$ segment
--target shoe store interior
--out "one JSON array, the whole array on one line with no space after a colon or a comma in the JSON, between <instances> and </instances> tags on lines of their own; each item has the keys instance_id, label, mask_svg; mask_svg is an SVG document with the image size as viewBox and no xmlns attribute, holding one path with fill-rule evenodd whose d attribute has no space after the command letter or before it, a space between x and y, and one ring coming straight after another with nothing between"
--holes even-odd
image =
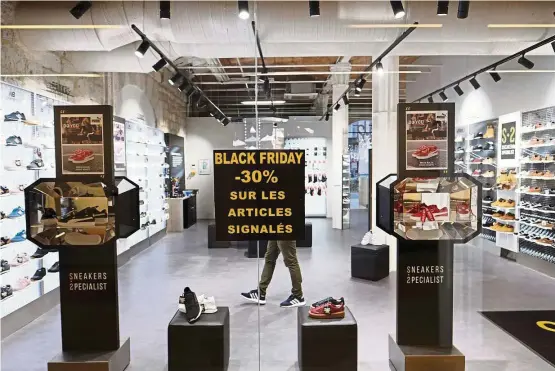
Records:
<instances>
[{"instance_id":1,"label":"shoe store interior","mask_svg":"<svg viewBox=\"0 0 555 371\"><path fill-rule=\"evenodd\" d=\"M19 1L1 1L0 191L1 283L0 321L2 371L180 371L352 371L547 371L555 369L555 10L553 1L209 1Z\"/></svg>"}]
</instances>

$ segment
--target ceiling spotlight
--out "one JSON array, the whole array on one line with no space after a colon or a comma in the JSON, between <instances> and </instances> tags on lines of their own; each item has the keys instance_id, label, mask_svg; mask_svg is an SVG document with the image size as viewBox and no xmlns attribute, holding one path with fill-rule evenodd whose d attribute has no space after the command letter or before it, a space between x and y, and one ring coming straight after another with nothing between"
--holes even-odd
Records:
<instances>
[{"instance_id":1,"label":"ceiling spotlight","mask_svg":"<svg viewBox=\"0 0 555 371\"><path fill-rule=\"evenodd\" d=\"M173 86L174 85L180 80L181 76L179 73L177 73L171 77L168 81L169 84Z\"/></svg>"},{"instance_id":2,"label":"ceiling spotlight","mask_svg":"<svg viewBox=\"0 0 555 371\"><path fill-rule=\"evenodd\" d=\"M330 115L329 111L326 111L325 117L325 121L329 121Z\"/></svg>"},{"instance_id":3,"label":"ceiling spotlight","mask_svg":"<svg viewBox=\"0 0 555 371\"><path fill-rule=\"evenodd\" d=\"M347 95L345 93L342 98L345 105L345 106L349 105L349 100Z\"/></svg>"},{"instance_id":4,"label":"ceiling spotlight","mask_svg":"<svg viewBox=\"0 0 555 371\"><path fill-rule=\"evenodd\" d=\"M428 98L428 102L430 103L434 103L433 97L430 95Z\"/></svg>"},{"instance_id":5,"label":"ceiling spotlight","mask_svg":"<svg viewBox=\"0 0 555 371\"><path fill-rule=\"evenodd\" d=\"M250 16L248 4L248 1L238 1L238 5L239 15L238 13L239 18L243 19L244 20L248 19Z\"/></svg>"},{"instance_id":6,"label":"ceiling spotlight","mask_svg":"<svg viewBox=\"0 0 555 371\"><path fill-rule=\"evenodd\" d=\"M340 103L337 103L334 107L334 111L338 111L339 110L341 106L340 107Z\"/></svg>"},{"instance_id":7,"label":"ceiling spotlight","mask_svg":"<svg viewBox=\"0 0 555 371\"><path fill-rule=\"evenodd\" d=\"M518 63L524 67L528 69L532 69L534 67L534 63L530 60L528 59L523 55L518 59Z\"/></svg>"},{"instance_id":8,"label":"ceiling spotlight","mask_svg":"<svg viewBox=\"0 0 555 371\"><path fill-rule=\"evenodd\" d=\"M187 88L188 84L187 80L186 82L185 80L183 83L178 86L178 90L182 92L183 91Z\"/></svg>"},{"instance_id":9,"label":"ceiling spotlight","mask_svg":"<svg viewBox=\"0 0 555 371\"><path fill-rule=\"evenodd\" d=\"M378 61L374 67L374 71L378 73L380 75L384 74L383 73L383 63L382 65L381 61Z\"/></svg>"},{"instance_id":10,"label":"ceiling spotlight","mask_svg":"<svg viewBox=\"0 0 555 371\"><path fill-rule=\"evenodd\" d=\"M443 102L449 101L448 100L448 98L444 91L443 91L439 93L439 95Z\"/></svg>"},{"instance_id":11,"label":"ceiling spotlight","mask_svg":"<svg viewBox=\"0 0 555 371\"><path fill-rule=\"evenodd\" d=\"M167 19L169 20L171 16L170 11L170 1L159 1L160 15L160 19Z\"/></svg>"},{"instance_id":12,"label":"ceiling spotlight","mask_svg":"<svg viewBox=\"0 0 555 371\"><path fill-rule=\"evenodd\" d=\"M92 1L79 1L70 11L74 18L79 19L92 7Z\"/></svg>"},{"instance_id":13,"label":"ceiling spotlight","mask_svg":"<svg viewBox=\"0 0 555 371\"><path fill-rule=\"evenodd\" d=\"M460 86L461 85L458 85L454 86L454 91L460 96L462 96L464 93Z\"/></svg>"},{"instance_id":14,"label":"ceiling spotlight","mask_svg":"<svg viewBox=\"0 0 555 371\"><path fill-rule=\"evenodd\" d=\"M167 61L163 58L162 58L151 67L157 72L161 70L161 69L167 65Z\"/></svg>"},{"instance_id":15,"label":"ceiling spotlight","mask_svg":"<svg viewBox=\"0 0 555 371\"><path fill-rule=\"evenodd\" d=\"M458 9L457 18L462 19L464 19L468 17L469 8L470 2L467 0L459 0Z\"/></svg>"},{"instance_id":16,"label":"ceiling spotlight","mask_svg":"<svg viewBox=\"0 0 555 371\"><path fill-rule=\"evenodd\" d=\"M198 109L202 109L206 108L207 104L207 102L203 99L202 95L199 94L196 102L196 106Z\"/></svg>"},{"instance_id":17,"label":"ceiling spotlight","mask_svg":"<svg viewBox=\"0 0 555 371\"><path fill-rule=\"evenodd\" d=\"M150 45L148 41L147 40L143 40L136 51L135 50L135 55L140 58L143 58L145 53L149 49Z\"/></svg>"},{"instance_id":18,"label":"ceiling spotlight","mask_svg":"<svg viewBox=\"0 0 555 371\"><path fill-rule=\"evenodd\" d=\"M490 71L489 73L492 78L495 82L499 82L501 80L501 76L496 72L494 71Z\"/></svg>"},{"instance_id":19,"label":"ceiling spotlight","mask_svg":"<svg viewBox=\"0 0 555 371\"><path fill-rule=\"evenodd\" d=\"M472 77L469 81L474 88L475 90L476 88L476 90L480 88L480 85L476 79L476 77Z\"/></svg>"},{"instance_id":20,"label":"ceiling spotlight","mask_svg":"<svg viewBox=\"0 0 555 371\"><path fill-rule=\"evenodd\" d=\"M440 16L444 16L448 15L448 13L449 1L442 0L438 0L437 5L437 15Z\"/></svg>"},{"instance_id":21,"label":"ceiling spotlight","mask_svg":"<svg viewBox=\"0 0 555 371\"><path fill-rule=\"evenodd\" d=\"M316 17L320 16L320 2L318 1L309 1L309 13L310 17Z\"/></svg>"},{"instance_id":22,"label":"ceiling spotlight","mask_svg":"<svg viewBox=\"0 0 555 371\"><path fill-rule=\"evenodd\" d=\"M366 82L366 80L365 79L361 77L355 83L355 94L353 94L357 97L359 97Z\"/></svg>"},{"instance_id":23,"label":"ceiling spotlight","mask_svg":"<svg viewBox=\"0 0 555 371\"><path fill-rule=\"evenodd\" d=\"M230 122L230 119L226 117L224 117L223 120L220 121L223 126L227 126Z\"/></svg>"},{"instance_id":24,"label":"ceiling spotlight","mask_svg":"<svg viewBox=\"0 0 555 371\"><path fill-rule=\"evenodd\" d=\"M555 41L551 43L551 45L555 53Z\"/></svg>"},{"instance_id":25,"label":"ceiling spotlight","mask_svg":"<svg viewBox=\"0 0 555 371\"><path fill-rule=\"evenodd\" d=\"M397 19L404 17L405 15L404 7L403 6L402 1L397 1L391 0L390 2L392 10L394 14L394 17Z\"/></svg>"}]
</instances>

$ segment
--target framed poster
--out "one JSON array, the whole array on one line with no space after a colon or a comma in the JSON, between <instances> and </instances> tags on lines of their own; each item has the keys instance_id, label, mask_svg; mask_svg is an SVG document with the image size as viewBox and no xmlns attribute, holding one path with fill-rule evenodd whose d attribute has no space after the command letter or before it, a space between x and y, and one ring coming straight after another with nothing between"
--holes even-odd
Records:
<instances>
[{"instance_id":1,"label":"framed poster","mask_svg":"<svg viewBox=\"0 0 555 371\"><path fill-rule=\"evenodd\" d=\"M416 111L405 111L406 135L406 170L448 170L448 110L426 111Z\"/></svg>"},{"instance_id":2,"label":"framed poster","mask_svg":"<svg viewBox=\"0 0 555 371\"><path fill-rule=\"evenodd\" d=\"M210 160L208 159L203 159L199 160L199 175L210 175L211 173L211 167Z\"/></svg>"},{"instance_id":3,"label":"framed poster","mask_svg":"<svg viewBox=\"0 0 555 371\"><path fill-rule=\"evenodd\" d=\"M54 111L56 142L56 166L58 178L66 179L78 176L85 177L89 176L102 178L109 183L113 183L113 137L112 106L91 105L89 106L55 106Z\"/></svg>"},{"instance_id":4,"label":"framed poster","mask_svg":"<svg viewBox=\"0 0 555 371\"><path fill-rule=\"evenodd\" d=\"M125 131L126 133L125 120L118 117L114 117L113 127L114 159L114 167L115 171L124 171L126 168L126 150Z\"/></svg>"},{"instance_id":5,"label":"framed poster","mask_svg":"<svg viewBox=\"0 0 555 371\"><path fill-rule=\"evenodd\" d=\"M500 137L501 143L501 160L516 160L516 121L511 121L513 122L501 123Z\"/></svg>"}]
</instances>

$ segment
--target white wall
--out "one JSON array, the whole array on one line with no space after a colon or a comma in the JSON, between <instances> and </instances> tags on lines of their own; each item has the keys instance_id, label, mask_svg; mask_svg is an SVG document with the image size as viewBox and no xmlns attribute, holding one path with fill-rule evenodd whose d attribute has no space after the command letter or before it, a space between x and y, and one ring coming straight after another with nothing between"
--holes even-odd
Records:
<instances>
[{"instance_id":1,"label":"white wall","mask_svg":"<svg viewBox=\"0 0 555 371\"><path fill-rule=\"evenodd\" d=\"M233 149L232 143L234 139L245 140L245 126L241 124L230 124L224 127L212 117L201 118L194 117L186 119L185 152L185 171L188 176L190 164L195 164L198 170L199 159L208 159L212 161L214 149ZM202 219L214 219L214 184L212 171L211 175L197 175L191 179L185 179L187 189L200 189L197 198L197 218ZM313 121L309 119L291 119L286 123L278 123L279 127L285 127L286 137L293 137L310 136L330 138L328 145L328 159L331 155L331 122ZM272 123L263 123L260 137L271 133ZM315 130L313 134L306 133L305 127L309 127ZM247 124L249 129L251 124ZM247 132L247 136L252 135Z\"/></svg>"},{"instance_id":2,"label":"white wall","mask_svg":"<svg viewBox=\"0 0 555 371\"><path fill-rule=\"evenodd\" d=\"M496 83L486 72L476 77L482 88L475 90L468 81L462 83L461 87L465 94L459 97L451 88L446 91L450 102L456 102L456 125L465 125L479 121L498 117L505 114L517 111L527 111L555 105L555 72L548 73L500 73L502 80ZM414 63L423 64L441 64L443 68L432 68L432 74L419 74L415 82L407 84L407 101L410 102L464 76L499 60L501 57L484 57L476 56L454 57L421 57ZM536 64L533 70L555 70L555 55L553 56L533 56L527 57ZM525 70L515 60L498 68L498 70ZM441 99L435 94L434 99L438 103Z\"/></svg>"}]
</instances>

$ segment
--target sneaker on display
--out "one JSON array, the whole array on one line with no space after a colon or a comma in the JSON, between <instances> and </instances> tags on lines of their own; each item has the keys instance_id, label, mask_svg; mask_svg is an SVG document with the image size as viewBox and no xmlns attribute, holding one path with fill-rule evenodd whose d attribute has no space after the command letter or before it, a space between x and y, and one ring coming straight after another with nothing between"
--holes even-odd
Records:
<instances>
[{"instance_id":1,"label":"sneaker on display","mask_svg":"<svg viewBox=\"0 0 555 371\"><path fill-rule=\"evenodd\" d=\"M32 160L27 167L28 170L40 170L44 168L44 163L42 159L34 159L36 160Z\"/></svg>"},{"instance_id":2,"label":"sneaker on display","mask_svg":"<svg viewBox=\"0 0 555 371\"><path fill-rule=\"evenodd\" d=\"M31 281L28 276L24 276L24 277L18 279L15 284L14 289L14 291L18 291L22 290L27 287L31 284Z\"/></svg>"},{"instance_id":3,"label":"sneaker on display","mask_svg":"<svg viewBox=\"0 0 555 371\"><path fill-rule=\"evenodd\" d=\"M48 270L48 272L53 273L59 272L59 262L55 262Z\"/></svg>"},{"instance_id":4,"label":"sneaker on display","mask_svg":"<svg viewBox=\"0 0 555 371\"><path fill-rule=\"evenodd\" d=\"M7 146L18 146L23 144L21 137L19 136L12 135L7 138L5 144Z\"/></svg>"},{"instance_id":5,"label":"sneaker on display","mask_svg":"<svg viewBox=\"0 0 555 371\"><path fill-rule=\"evenodd\" d=\"M183 295L184 302L186 313L185 311L186 317L189 323L194 323L201 317L202 311L198 301L195 292L191 291L189 287L185 287Z\"/></svg>"},{"instance_id":6,"label":"sneaker on display","mask_svg":"<svg viewBox=\"0 0 555 371\"><path fill-rule=\"evenodd\" d=\"M31 281L38 281L43 279L46 274L46 268L39 268L31 278Z\"/></svg>"},{"instance_id":7,"label":"sneaker on display","mask_svg":"<svg viewBox=\"0 0 555 371\"><path fill-rule=\"evenodd\" d=\"M17 159L12 162L12 163L5 165L4 166L5 169L11 171L15 171L22 170L22 165L21 160Z\"/></svg>"},{"instance_id":8,"label":"sneaker on display","mask_svg":"<svg viewBox=\"0 0 555 371\"><path fill-rule=\"evenodd\" d=\"M264 136L260 141L263 142L269 142L273 140L273 136L269 135Z\"/></svg>"},{"instance_id":9,"label":"sneaker on display","mask_svg":"<svg viewBox=\"0 0 555 371\"><path fill-rule=\"evenodd\" d=\"M45 250L39 247L31 256L32 259L39 259L44 257L44 256L48 254L48 251Z\"/></svg>"},{"instance_id":10,"label":"sneaker on display","mask_svg":"<svg viewBox=\"0 0 555 371\"><path fill-rule=\"evenodd\" d=\"M10 265L7 260L1 259L0 262L0 268L2 273L6 272L11 269Z\"/></svg>"},{"instance_id":11,"label":"sneaker on display","mask_svg":"<svg viewBox=\"0 0 555 371\"><path fill-rule=\"evenodd\" d=\"M6 286L1 286L1 299L3 300L13 295L13 289L11 285L4 285Z\"/></svg>"},{"instance_id":12,"label":"sneaker on display","mask_svg":"<svg viewBox=\"0 0 555 371\"><path fill-rule=\"evenodd\" d=\"M266 300L265 295L259 294L257 289L255 289L245 293L241 293L241 296L245 299L251 302L263 305L266 304Z\"/></svg>"},{"instance_id":13,"label":"sneaker on display","mask_svg":"<svg viewBox=\"0 0 555 371\"><path fill-rule=\"evenodd\" d=\"M22 242L26 240L26 234L25 230L21 230L21 231L17 233L14 237L12 237L10 241L11 243Z\"/></svg>"},{"instance_id":14,"label":"sneaker on display","mask_svg":"<svg viewBox=\"0 0 555 371\"><path fill-rule=\"evenodd\" d=\"M251 136L247 138L246 137L245 142L256 142L256 140L257 140L255 136Z\"/></svg>"},{"instance_id":15,"label":"sneaker on display","mask_svg":"<svg viewBox=\"0 0 555 371\"><path fill-rule=\"evenodd\" d=\"M373 244L373 235L371 231L368 231L363 237L362 242L361 240L361 245L368 245Z\"/></svg>"},{"instance_id":16,"label":"sneaker on display","mask_svg":"<svg viewBox=\"0 0 555 371\"><path fill-rule=\"evenodd\" d=\"M27 253L18 253L15 258L14 258L10 264L11 266L16 267L17 267L28 262L29 261L29 257Z\"/></svg>"},{"instance_id":17,"label":"sneaker on display","mask_svg":"<svg viewBox=\"0 0 555 371\"><path fill-rule=\"evenodd\" d=\"M16 111L9 114L5 115L4 116L4 121L14 122L15 121L22 121L26 120L25 114L22 113L18 111Z\"/></svg>"},{"instance_id":18,"label":"sneaker on display","mask_svg":"<svg viewBox=\"0 0 555 371\"><path fill-rule=\"evenodd\" d=\"M280 307L288 308L299 307L306 305L305 299L302 297L298 297L292 294L286 299L286 300L281 303L280 302Z\"/></svg>"},{"instance_id":19,"label":"sneaker on display","mask_svg":"<svg viewBox=\"0 0 555 371\"><path fill-rule=\"evenodd\" d=\"M57 218L55 210L51 208L45 208L42 214L41 220L41 224L48 226L51 225L56 225L57 223Z\"/></svg>"},{"instance_id":20,"label":"sneaker on display","mask_svg":"<svg viewBox=\"0 0 555 371\"><path fill-rule=\"evenodd\" d=\"M339 299L335 299L332 297L328 297L326 298L311 304L311 308L315 308L325 304L330 303L336 305L344 304L345 302L343 297L342 297Z\"/></svg>"},{"instance_id":21,"label":"sneaker on display","mask_svg":"<svg viewBox=\"0 0 555 371\"><path fill-rule=\"evenodd\" d=\"M247 144L243 141L238 139L233 141L233 146L236 147L244 146Z\"/></svg>"},{"instance_id":22,"label":"sneaker on display","mask_svg":"<svg viewBox=\"0 0 555 371\"><path fill-rule=\"evenodd\" d=\"M345 307L344 303L337 304L337 305L329 302L324 304L317 307L310 308L309 313L309 318L320 319L339 319L344 318L345 314Z\"/></svg>"},{"instance_id":23,"label":"sneaker on display","mask_svg":"<svg viewBox=\"0 0 555 371\"><path fill-rule=\"evenodd\" d=\"M8 244L12 241L7 237L1 237L0 240L0 246L3 246Z\"/></svg>"},{"instance_id":24,"label":"sneaker on display","mask_svg":"<svg viewBox=\"0 0 555 371\"><path fill-rule=\"evenodd\" d=\"M10 191L7 187L1 186L0 187L0 197L4 196L8 196L10 195Z\"/></svg>"},{"instance_id":25,"label":"sneaker on display","mask_svg":"<svg viewBox=\"0 0 555 371\"><path fill-rule=\"evenodd\" d=\"M199 304L202 308L202 312L208 314L212 314L217 312L217 308L214 297L208 297L203 294L197 297Z\"/></svg>"},{"instance_id":26,"label":"sneaker on display","mask_svg":"<svg viewBox=\"0 0 555 371\"><path fill-rule=\"evenodd\" d=\"M65 234L64 239L67 244L74 245L98 245L102 242L102 238L98 235L94 235L76 232L70 232Z\"/></svg>"}]
</instances>

